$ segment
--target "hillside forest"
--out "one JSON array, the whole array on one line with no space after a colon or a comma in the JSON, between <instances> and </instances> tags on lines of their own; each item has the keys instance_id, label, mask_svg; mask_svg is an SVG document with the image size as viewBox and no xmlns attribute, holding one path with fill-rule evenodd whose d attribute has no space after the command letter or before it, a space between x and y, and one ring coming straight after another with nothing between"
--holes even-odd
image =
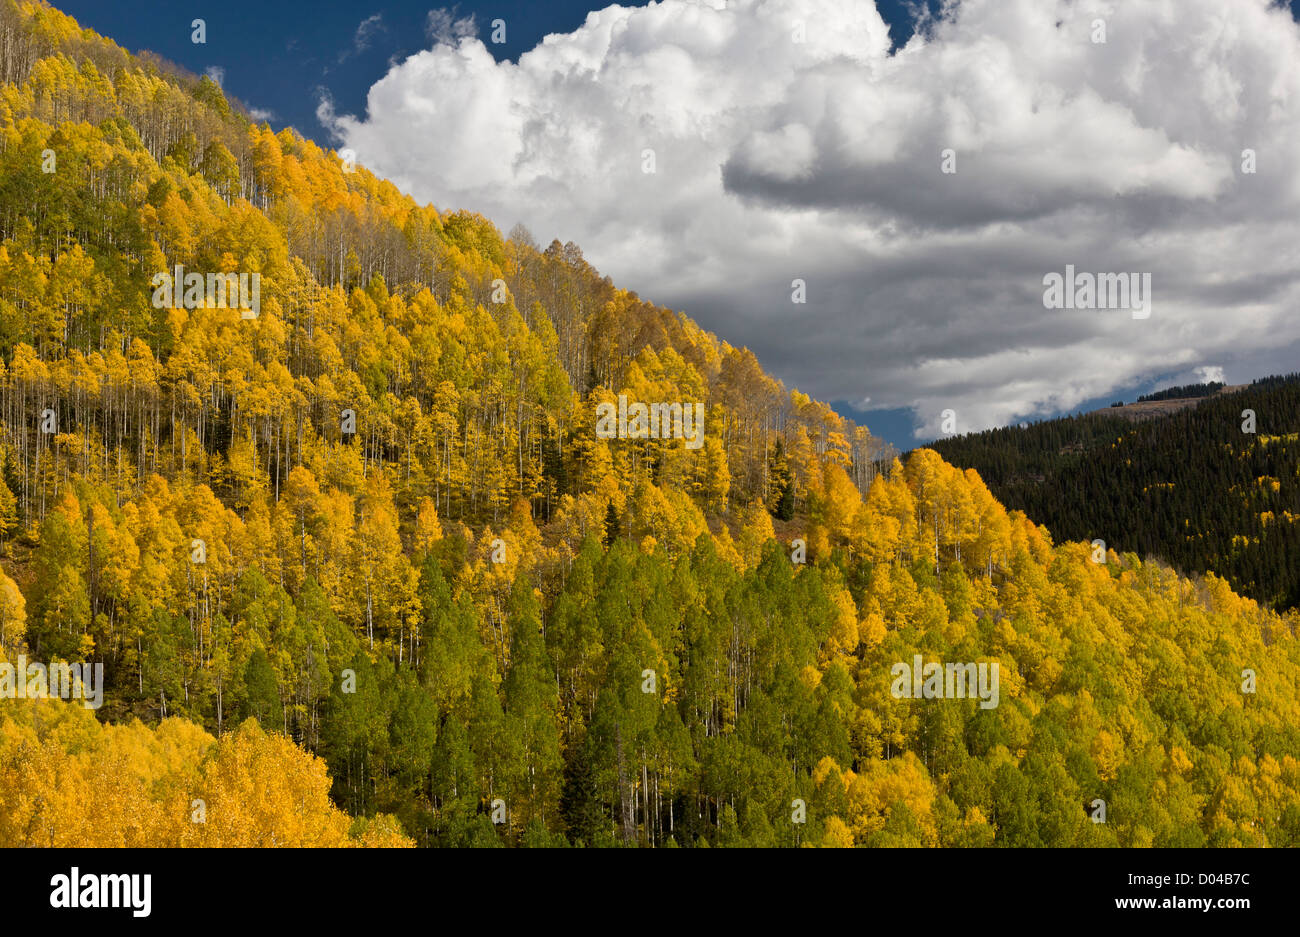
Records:
<instances>
[{"instance_id":1,"label":"hillside forest","mask_svg":"<svg viewBox=\"0 0 1300 937\"><path fill-rule=\"evenodd\" d=\"M1115 514L1073 525L1039 503L1023 508L942 446L893 459L882 440L764 372L753 354L602 278L573 243L541 246L521 227L504 236L480 215L421 204L297 134L255 123L210 80L124 50L40 1L0 1L0 657L103 665L104 705L93 713L76 700L0 698L0 845L710 846L1300 846L1300 617L1265 560L1254 573L1202 527L1195 549L1226 558L1197 564L1122 522L1138 496L1125 475L1089 491ZM1277 412L1263 405L1248 464L1191 496L1233 504L1233 531L1246 538L1292 529L1273 500L1296 481L1271 461L1295 449ZM639 401L698 401L705 406L704 442L598 437L594 414L621 394ZM152 278L173 268L261 276L261 309L254 319L222 303L156 308ZM897 697L893 668L921 659L999 665L1000 700ZM1206 421L1180 448L1240 446L1238 424ZM1275 512L1268 525L1242 522L1238 504Z\"/></svg>"}]
</instances>

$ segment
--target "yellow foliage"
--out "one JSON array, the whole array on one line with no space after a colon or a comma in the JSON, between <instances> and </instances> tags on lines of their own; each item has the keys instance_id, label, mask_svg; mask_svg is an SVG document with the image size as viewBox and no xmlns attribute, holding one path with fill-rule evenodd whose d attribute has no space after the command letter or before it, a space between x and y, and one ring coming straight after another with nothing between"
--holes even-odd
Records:
<instances>
[{"instance_id":1,"label":"yellow foliage","mask_svg":"<svg viewBox=\"0 0 1300 937\"><path fill-rule=\"evenodd\" d=\"M821 844L823 848L851 848L855 845L853 835L846 824L837 816L831 816L826 822L824 836Z\"/></svg>"},{"instance_id":2,"label":"yellow foliage","mask_svg":"<svg viewBox=\"0 0 1300 937\"><path fill-rule=\"evenodd\" d=\"M353 822L329 800L330 781L323 761L305 752L284 736L267 734L252 720L218 741L189 721L172 718L151 729L138 722L104 727L80 704L43 700L0 701L0 847L354 846L411 846L393 818L379 817L348 832Z\"/></svg>"}]
</instances>

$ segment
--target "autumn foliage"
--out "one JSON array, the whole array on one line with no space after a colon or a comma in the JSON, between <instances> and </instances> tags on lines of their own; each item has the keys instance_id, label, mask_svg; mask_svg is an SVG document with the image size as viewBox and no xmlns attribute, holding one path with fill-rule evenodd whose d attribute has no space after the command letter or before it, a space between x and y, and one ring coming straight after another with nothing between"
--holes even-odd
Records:
<instances>
[{"instance_id":1,"label":"autumn foliage","mask_svg":"<svg viewBox=\"0 0 1300 937\"><path fill-rule=\"evenodd\" d=\"M522 229L505 238L483 217L425 206L296 134L253 123L211 82L125 52L41 3L0 0L0 638L5 654L103 664L108 701L97 714L57 701L0 702L0 844L157 845L1283 845L1300 844L1300 661L1293 612L1283 617L1237 596L1212 574L1194 581L1129 553L1094 564L1087 544L1065 543L996 501L980 478L920 449L905 460L827 407L765 375L753 355L601 278L572 243L539 249ZM1001 662L1001 704L892 698L890 665L913 658ZM173 267L262 274L262 314L250 320L229 309L154 309L149 278ZM705 403L705 444L596 437L595 406L624 394L637 400ZM1085 806L1100 797L1110 805L1106 824L1093 823ZM1256 693L1240 691L1244 669L1259 674Z\"/></svg>"}]
</instances>

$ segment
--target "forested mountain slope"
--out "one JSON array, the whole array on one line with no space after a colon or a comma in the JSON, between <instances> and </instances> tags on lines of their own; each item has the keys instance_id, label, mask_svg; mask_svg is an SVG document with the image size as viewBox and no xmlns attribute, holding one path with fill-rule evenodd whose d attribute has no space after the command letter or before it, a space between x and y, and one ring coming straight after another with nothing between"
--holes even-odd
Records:
<instances>
[{"instance_id":1,"label":"forested mountain slope","mask_svg":"<svg viewBox=\"0 0 1300 937\"><path fill-rule=\"evenodd\" d=\"M1047 530L999 504L981 480L924 449L876 474L871 435L764 374L753 356L599 278L572 244L537 250L522 230L505 239L482 217L423 206L304 139L248 123L214 86L126 53L41 3L0 0L0 544L0 656L104 664L107 687L97 722L55 700L0 702L0 844L79 843L66 816L104 816L94 842L484 845L1300 845L1300 660L1295 621L1236 596L1217 576L1193 581L1127 553L1096 564L1086 543L1052 544ZM705 404L703 443L597 436L597 408L618 399ZM208 303L154 306L151 278L174 268L262 276L257 317ZM900 698L894 669L915 659L999 666L996 698ZM206 800L208 832L191 830L195 800ZM284 775L264 804L253 792Z\"/></svg>"},{"instance_id":2,"label":"forested mountain slope","mask_svg":"<svg viewBox=\"0 0 1300 937\"><path fill-rule=\"evenodd\" d=\"M1102 541L1118 550L1156 557L1188 572L1215 571L1240 593L1280 609L1300 606L1300 374L1261 379L1232 392L1210 395L1193 407L1136 424L1106 411L941 440L932 447L952 463L977 470L1001 503L1023 511L1063 538Z\"/></svg>"}]
</instances>

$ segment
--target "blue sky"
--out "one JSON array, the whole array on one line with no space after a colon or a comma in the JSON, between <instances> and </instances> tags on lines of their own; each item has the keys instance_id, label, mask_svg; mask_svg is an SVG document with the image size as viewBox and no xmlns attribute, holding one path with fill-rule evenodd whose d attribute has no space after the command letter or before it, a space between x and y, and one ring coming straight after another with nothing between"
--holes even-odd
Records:
<instances>
[{"instance_id":1,"label":"blue sky","mask_svg":"<svg viewBox=\"0 0 1300 937\"><path fill-rule=\"evenodd\" d=\"M403 57L427 47L426 24L431 5L425 2L321 3L314 0L227 0L221 3L175 3L156 0L56 0L56 6L132 51L148 49L200 75L213 65L224 70L224 90L254 107L274 112L273 127L293 126L303 134L327 145L330 141L315 116L319 90L328 90L342 111L363 112L367 89L386 72L390 58ZM560 0L539 3L526 0L502 0L490 4L464 3L448 9L460 16L475 15L485 40L489 21L500 17L507 21L506 44L492 47L500 57L513 59L537 43L547 32L571 30L580 24L588 12L605 4ZM192 43L190 23L202 17L207 25L207 44ZM362 24L378 14L380 19L363 28Z\"/></svg>"},{"instance_id":2,"label":"blue sky","mask_svg":"<svg viewBox=\"0 0 1300 937\"><path fill-rule=\"evenodd\" d=\"M769 373L850 415L904 451L933 438L943 409L954 408L961 432L1083 411L1211 374L1234 384L1293 369L1300 358L1300 175L1293 153L1300 134L1300 32L1293 16L1251 0L1131 0L1107 6L1107 38L1098 45L1092 5L1064 0L963 0L906 55L895 55L928 0L733 0L725 12L677 0L586 17L603 4L575 0L467 2L442 10L444 25L473 19L472 41L437 41L428 2L321 3L317 0L234 0L210 5L159 0L55 0L55 5L132 51L147 49L198 74L210 72L246 106L327 146L354 148L361 162L422 202L482 212L504 231L522 221L540 242L574 240L596 268L646 299L682 311L732 344L751 347ZM1041 278L1075 263L1080 270L1151 272L1156 310L1148 319L1044 309ZM940 176L938 153L959 144L960 172ZM651 143L659 155L658 175L645 175L641 155ZM807 305L791 307L793 279L807 280ZM1258 174L1238 170L1247 146L1259 156ZM191 20L206 20L207 44L191 43ZM792 40L789 23L807 19L808 40ZM506 22L506 43L488 42L496 19ZM525 57L547 34L561 34L547 49Z\"/></svg>"}]
</instances>

